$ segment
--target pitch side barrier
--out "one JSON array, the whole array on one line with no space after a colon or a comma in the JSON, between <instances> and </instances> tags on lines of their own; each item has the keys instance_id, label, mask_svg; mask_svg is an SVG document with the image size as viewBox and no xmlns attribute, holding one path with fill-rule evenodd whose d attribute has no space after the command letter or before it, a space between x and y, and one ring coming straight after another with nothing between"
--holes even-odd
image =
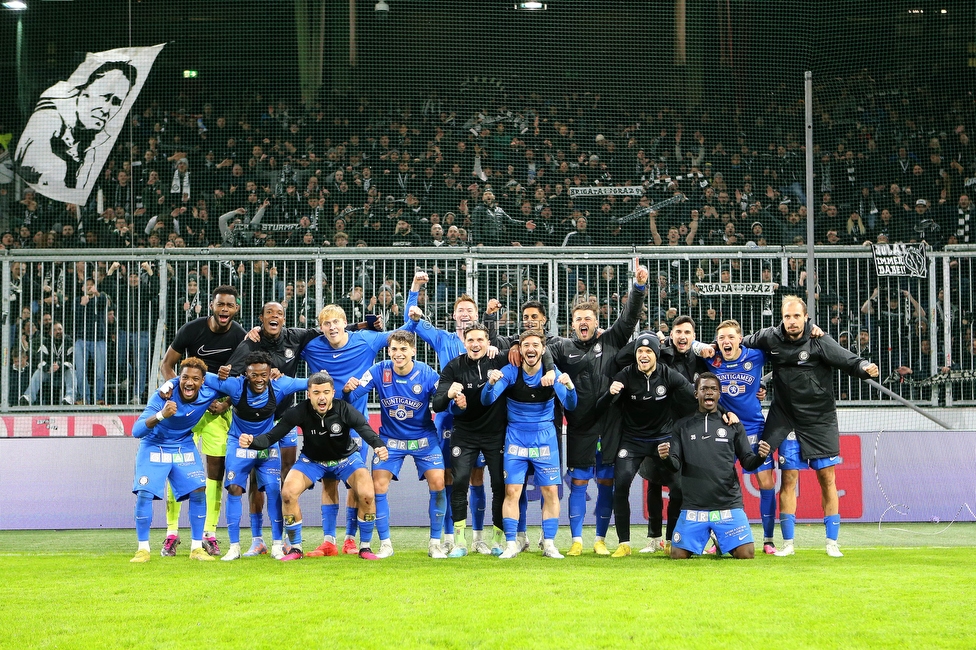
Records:
<instances>
[{"instance_id":1,"label":"pitch side barrier","mask_svg":"<svg viewBox=\"0 0 976 650\"><path fill-rule=\"evenodd\" d=\"M453 328L453 300L464 292L474 297L483 311L490 297L500 300L499 334L518 333L521 304L536 299L549 309L551 334L568 335L571 307L580 300L596 300L600 325L609 328L625 305L637 263L650 269L650 286L640 327L666 330L674 315L689 314L697 321L699 339L711 340L720 321L735 317L747 333L779 322L779 304L785 294L805 295L808 279L817 282L816 322L843 345L879 364L882 384L916 404L930 406L976 405L976 344L972 326L976 305L972 280L976 248L928 252L925 277L878 277L871 250L860 247L818 247L816 274L807 273L804 249L737 247L549 248L312 248L5 251L0 255L3 359L0 413L73 413L106 408L121 412L141 410L148 391L159 384L158 363L179 326L207 313L210 293L219 284L232 284L241 292L240 322L247 327L254 326L265 301L283 302L288 326L314 327L320 307L335 302L345 307L349 322L364 322L369 314L381 316L388 330L401 325L414 272L424 270L430 279L418 299L426 317L440 327ZM865 384L837 373L833 385L842 406L892 404L891 399ZM417 358L437 367L433 352L420 343Z\"/></svg>"}]
</instances>

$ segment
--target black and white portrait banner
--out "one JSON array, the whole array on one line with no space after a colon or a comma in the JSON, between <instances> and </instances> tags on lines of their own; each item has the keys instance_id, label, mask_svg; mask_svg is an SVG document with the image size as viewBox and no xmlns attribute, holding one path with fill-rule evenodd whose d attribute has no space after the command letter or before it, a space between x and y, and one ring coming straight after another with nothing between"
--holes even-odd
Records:
<instances>
[{"instance_id":1,"label":"black and white portrait banner","mask_svg":"<svg viewBox=\"0 0 976 650\"><path fill-rule=\"evenodd\" d=\"M928 268L927 257L924 243L897 243L893 244L874 244L873 249L876 272L879 277L909 277L926 278Z\"/></svg>"},{"instance_id":2,"label":"black and white portrait banner","mask_svg":"<svg viewBox=\"0 0 976 650\"><path fill-rule=\"evenodd\" d=\"M52 199L77 204L86 202L125 123L125 118L140 92L164 43L157 46L125 48L87 54L85 61L64 81L57 82L42 93L18 143L15 155L15 169L31 188Z\"/></svg>"}]
</instances>

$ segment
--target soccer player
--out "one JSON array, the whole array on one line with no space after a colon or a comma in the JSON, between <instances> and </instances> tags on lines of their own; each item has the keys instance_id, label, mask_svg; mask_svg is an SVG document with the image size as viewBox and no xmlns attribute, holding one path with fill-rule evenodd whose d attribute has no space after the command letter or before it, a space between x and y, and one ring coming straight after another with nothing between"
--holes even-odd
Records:
<instances>
[{"instance_id":1,"label":"soccer player","mask_svg":"<svg viewBox=\"0 0 976 650\"><path fill-rule=\"evenodd\" d=\"M502 506L505 496L502 453L505 441L506 414L505 399L500 399L487 406L481 403L481 394L491 370L503 367L508 362L499 356L491 360L487 353L490 346L486 326L474 321L464 331L465 354L457 357L446 364L440 375L437 390L431 402L434 413L440 413L449 409L453 417L453 432L450 438L450 452L455 489L452 495L452 510L459 518L454 521L455 547L447 554L454 559L468 554L464 531L466 520L468 483L472 467L479 454L483 454L490 477L490 487L492 494L492 523L497 529L502 522Z\"/></svg>"},{"instance_id":2,"label":"soccer player","mask_svg":"<svg viewBox=\"0 0 976 650\"><path fill-rule=\"evenodd\" d=\"M286 531L291 541L291 550L281 559L285 561L299 560L304 556L302 545L302 518L298 500L300 495L320 480L343 481L348 484L357 501L358 526L361 542L358 554L362 559L373 560L378 559L370 547L375 519L375 503L371 478L360 453L360 447L350 434L354 429L362 441L370 446L381 461L388 459L388 452L378 435L370 428L365 416L349 403L335 399L334 380L325 372L315 372L307 380L308 399L289 409L270 432L255 437L248 434L242 434L238 443L242 449L266 450L285 436L296 426L303 430L302 450L297 461L285 479L282 490L283 515Z\"/></svg>"},{"instance_id":3,"label":"soccer player","mask_svg":"<svg viewBox=\"0 0 976 650\"><path fill-rule=\"evenodd\" d=\"M285 376L271 380L272 358L266 351L250 352L245 361L245 375L236 377L218 378L229 374L230 368L225 366L219 376L208 373L205 385L229 397L233 405L234 415L227 442L226 481L228 496L226 517L230 547L223 560L230 561L241 558L239 533L242 514L242 497L250 473L254 470L259 489L267 494L272 528L272 557L279 560L284 556L280 488L280 450L273 444L267 453L259 453L239 447L239 439L242 434L259 435L267 432L272 428L278 404L306 387L306 381Z\"/></svg>"},{"instance_id":4,"label":"soccer player","mask_svg":"<svg viewBox=\"0 0 976 650\"><path fill-rule=\"evenodd\" d=\"M721 383L713 373L699 374L696 384L697 411L676 423L671 441L659 443L655 457L664 468L681 476L684 506L672 538L671 555L672 559L685 559L702 554L711 534L715 535L720 553L729 552L735 559L754 559L754 543L748 520L743 509L739 480L734 466L737 457L744 469L755 470L769 458L770 445L762 440L757 445L758 454L751 448L746 430L741 423L726 424L718 412Z\"/></svg>"},{"instance_id":5,"label":"soccer player","mask_svg":"<svg viewBox=\"0 0 976 650\"><path fill-rule=\"evenodd\" d=\"M400 329L389 334L389 359L375 364L359 379L352 377L346 385L354 388L347 396L353 402L374 388L379 399L381 414L380 436L390 456L385 462L373 457L372 474L376 505L376 528L380 541L380 549L376 556L382 559L393 555L394 551L390 535L390 513L387 495L391 479L398 480L405 457L413 457L419 476L428 482L429 496L430 534L427 554L434 559L443 559L447 556L441 545L441 539L446 506L444 479L444 465L439 437L430 415L430 400L436 388L439 374L425 364L414 360L416 352L414 335Z\"/></svg>"},{"instance_id":6,"label":"soccer player","mask_svg":"<svg viewBox=\"0 0 976 650\"><path fill-rule=\"evenodd\" d=\"M768 327L745 338L742 345L765 352L773 367L773 396L763 435L772 448L779 446L781 471L780 515L784 546L776 552L777 556L794 555L794 531L798 470L809 468L816 471L821 490L826 536L826 552L831 557L843 557L837 542L840 525L839 505L834 466L841 462L836 402L833 392L833 369L838 369L854 377L865 379L879 376L878 366L843 348L828 335L813 339L805 302L797 296L789 295L783 298L781 309L782 321L778 326Z\"/></svg>"},{"instance_id":7,"label":"soccer player","mask_svg":"<svg viewBox=\"0 0 976 650\"><path fill-rule=\"evenodd\" d=\"M619 434L620 415L617 409L597 408L597 402L609 386L615 355L628 342L636 328L645 298L648 273L647 268L639 267L625 307L613 325L601 334L597 333L599 305L592 301L574 305L572 312L573 338L555 338L548 345L557 366L570 377L578 395L578 405L574 411L567 413L567 464L571 481L569 501L569 515L573 544L566 555L577 556L582 554L582 524L586 506L586 488L589 480L595 479L598 487L596 534L594 550L598 555L609 555L605 540L612 510L614 482L614 465L608 458L603 440Z\"/></svg>"},{"instance_id":8,"label":"soccer player","mask_svg":"<svg viewBox=\"0 0 976 650\"><path fill-rule=\"evenodd\" d=\"M271 367L287 377L295 377L302 361L301 354L308 342L321 335L317 329L297 328L285 328L285 309L279 302L269 301L263 305L258 327L250 331L232 355L228 363L231 367L231 375L238 376L245 372L247 359L254 351L263 351L271 355ZM263 527L264 491L256 487L261 483L252 475L249 504L252 541L250 549L244 553L245 558L266 553L267 548L263 540ZM279 443L281 477L285 476L297 458L298 431L294 430ZM294 397L279 401L275 415L278 419L294 403Z\"/></svg>"},{"instance_id":9,"label":"soccer player","mask_svg":"<svg viewBox=\"0 0 976 650\"><path fill-rule=\"evenodd\" d=\"M455 325L454 333L438 329L428 321L422 319L423 313L418 305L419 293L430 279L425 271L416 271L405 305L405 330L414 333L435 351L441 371L452 360L466 353L463 335L468 326L477 321L478 305L470 295L462 294L456 298L452 315ZM455 543L453 483L452 460L448 450L451 445L453 418L450 410L444 410L436 414L434 422L442 443L442 454L445 462L446 490L448 505L445 522L444 543L447 552L451 551ZM475 550L482 554L490 554L491 549L483 538L483 525L486 502L484 486L484 465L479 456L470 471L473 539ZM468 500L464 500L465 509L458 514L466 512Z\"/></svg>"},{"instance_id":10,"label":"soccer player","mask_svg":"<svg viewBox=\"0 0 976 650\"><path fill-rule=\"evenodd\" d=\"M650 456L642 464L638 472L646 479L646 500L648 515L648 541L639 553L651 553L666 550L682 507L682 497L679 480L672 474L663 471ZM706 363L694 353L693 346L696 340L696 324L689 315L679 315L674 319L669 336L661 342L658 363L675 370L693 384L699 374L708 370ZM621 349L615 358L620 370L634 362L637 338ZM662 491L665 484L669 487L666 535L662 537L663 511L663 498Z\"/></svg>"},{"instance_id":11,"label":"soccer player","mask_svg":"<svg viewBox=\"0 0 976 650\"><path fill-rule=\"evenodd\" d=\"M756 454L765 423L758 394L766 358L762 351L742 346L742 328L736 320L726 320L719 324L716 335L719 355L713 359L711 364L721 384L720 405L738 416L746 431L752 450ZM764 535L763 550L764 554L774 554L776 550L773 540L776 506L775 481L772 456L767 454L763 463L753 471L743 467L743 474L755 474L760 490L760 512Z\"/></svg>"},{"instance_id":12,"label":"soccer player","mask_svg":"<svg viewBox=\"0 0 976 650\"><path fill-rule=\"evenodd\" d=\"M535 471L535 481L543 496L543 555L555 559L564 559L553 542L558 531L559 502L558 489L561 479L558 436L553 422L554 412L554 401L557 396L567 413L577 406L577 398L574 386L569 376L556 371L556 383L550 387L542 386L542 356L545 350L545 336L541 330L527 330L520 335L521 366L508 365L502 370L493 369L488 374L488 384L482 389L481 402L487 406L506 394L508 422L505 433L504 464L505 498L503 506L503 524L506 540L506 549L499 555L499 559L512 559L522 550L516 540L519 511L519 498L523 489L526 471L531 463Z\"/></svg>"},{"instance_id":13,"label":"soccer player","mask_svg":"<svg viewBox=\"0 0 976 650\"><path fill-rule=\"evenodd\" d=\"M345 311L337 305L331 304L322 308L317 318L322 335L308 342L301 354L312 373L323 371L328 373L341 391L350 378L359 377L374 364L378 352L386 346L389 333L366 330L348 331ZM339 552L336 546L336 522L339 510L337 481L330 478L323 481L321 507L322 511L323 543L308 553L309 557L333 556ZM347 494L346 523L346 535L341 551L346 554L358 553L355 537L358 524L359 502L350 490ZM364 417L368 417L367 398L364 394L352 404ZM365 463L369 449L364 447L357 435L352 436L359 446L361 459Z\"/></svg>"},{"instance_id":14,"label":"soccer player","mask_svg":"<svg viewBox=\"0 0 976 650\"><path fill-rule=\"evenodd\" d=\"M172 399L166 399L155 393L151 396L145 409L133 426L133 436L141 440L136 460L133 492L136 496L135 516L138 544L138 549L131 562L139 563L148 562L150 558L149 538L152 518L152 500L164 499L167 481L178 503L189 498L191 533L191 559L213 561L213 557L203 548L203 531L206 514L206 482L204 470L197 450L193 443L193 429L207 411L215 396L215 392L204 386L207 364L197 357L188 357L182 361L177 390Z\"/></svg>"},{"instance_id":15,"label":"soccer player","mask_svg":"<svg viewBox=\"0 0 976 650\"><path fill-rule=\"evenodd\" d=\"M212 291L209 316L198 318L183 325L177 332L160 365L160 373L165 382L177 376L175 369L182 358L197 357L206 363L208 372L216 373L229 359L246 334L242 326L234 320L239 312L239 292L234 286L220 285ZM207 512L204 530L204 547L212 556L220 555L220 548L215 536L219 519L222 497L227 436L231 422L231 404L225 397L213 401L194 428L195 438L205 458L206 472L206 496ZM175 556L179 543L178 526L180 506L171 491L167 491L167 537L161 549L162 556Z\"/></svg>"}]
</instances>

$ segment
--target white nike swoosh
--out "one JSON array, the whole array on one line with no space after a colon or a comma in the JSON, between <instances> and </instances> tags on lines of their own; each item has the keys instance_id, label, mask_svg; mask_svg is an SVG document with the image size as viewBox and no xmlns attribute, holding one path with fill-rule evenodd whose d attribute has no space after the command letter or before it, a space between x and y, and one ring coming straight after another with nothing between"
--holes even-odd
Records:
<instances>
[{"instance_id":1,"label":"white nike swoosh","mask_svg":"<svg viewBox=\"0 0 976 650\"><path fill-rule=\"evenodd\" d=\"M209 356L219 354L225 352L232 351L233 348L220 349L216 350L206 350L204 346L200 346L198 349L198 356Z\"/></svg>"},{"instance_id":2,"label":"white nike swoosh","mask_svg":"<svg viewBox=\"0 0 976 650\"><path fill-rule=\"evenodd\" d=\"M738 536L738 540L741 541L747 538L748 536L749 535Z\"/></svg>"},{"instance_id":3,"label":"white nike swoosh","mask_svg":"<svg viewBox=\"0 0 976 650\"><path fill-rule=\"evenodd\" d=\"M576 358L583 355L579 354L576 354L574 355L569 355L568 358L573 359L571 358Z\"/></svg>"},{"instance_id":4,"label":"white nike swoosh","mask_svg":"<svg viewBox=\"0 0 976 650\"><path fill-rule=\"evenodd\" d=\"M341 353L337 353L339 354L333 354L332 357L334 359L339 358L341 355Z\"/></svg>"},{"instance_id":5,"label":"white nike swoosh","mask_svg":"<svg viewBox=\"0 0 976 650\"><path fill-rule=\"evenodd\" d=\"M702 436L701 439L703 440L711 438L711 436L709 435L707 436Z\"/></svg>"}]
</instances>

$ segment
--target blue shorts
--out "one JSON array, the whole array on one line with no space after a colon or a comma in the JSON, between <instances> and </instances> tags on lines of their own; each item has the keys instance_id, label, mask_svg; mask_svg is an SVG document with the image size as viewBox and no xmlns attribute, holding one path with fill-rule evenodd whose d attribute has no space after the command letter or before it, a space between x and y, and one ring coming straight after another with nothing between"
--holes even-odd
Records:
<instances>
[{"instance_id":1,"label":"blue shorts","mask_svg":"<svg viewBox=\"0 0 976 650\"><path fill-rule=\"evenodd\" d=\"M256 471L258 489L264 490L268 484L279 484L281 473L280 452L276 444L265 450L243 449L239 447L239 439L229 435L225 463L225 488L234 485L246 487L248 477L252 470Z\"/></svg>"},{"instance_id":2,"label":"blue shorts","mask_svg":"<svg viewBox=\"0 0 976 650\"><path fill-rule=\"evenodd\" d=\"M596 451L596 464L590 467L576 468L569 468L567 474L570 479L579 480L608 479L607 480L613 479L614 473L614 464L604 464L601 451Z\"/></svg>"},{"instance_id":3,"label":"blue shorts","mask_svg":"<svg viewBox=\"0 0 976 650\"><path fill-rule=\"evenodd\" d=\"M504 470L503 474L505 484L510 485L514 484L521 485L525 483L526 475L530 466L534 469L534 482L536 486L542 486L557 485L561 483L561 477L558 447L554 435L548 441L530 446L523 446L516 441L508 442L513 439L509 435L504 450L503 466Z\"/></svg>"},{"instance_id":4,"label":"blue shorts","mask_svg":"<svg viewBox=\"0 0 976 650\"><path fill-rule=\"evenodd\" d=\"M181 444L160 446L141 442L136 459L133 492L145 491L151 493L155 499L165 499L165 483L170 483L175 498L179 501L186 499L190 493L206 485L206 474L198 451L191 439Z\"/></svg>"},{"instance_id":5,"label":"blue shorts","mask_svg":"<svg viewBox=\"0 0 976 650\"><path fill-rule=\"evenodd\" d=\"M810 469L817 470L836 465L843 463L840 456L835 456L826 458L810 459L808 462L802 459L800 451L800 445L796 437L795 432L790 432L787 437L781 444L779 448L779 468L782 470L801 470Z\"/></svg>"},{"instance_id":6,"label":"blue shorts","mask_svg":"<svg viewBox=\"0 0 976 650\"><path fill-rule=\"evenodd\" d=\"M351 475L359 469L367 469L360 454L354 453L339 461L312 461L303 454L300 454L296 463L293 468L308 477L312 482L330 480L342 481L346 483Z\"/></svg>"},{"instance_id":7,"label":"blue shorts","mask_svg":"<svg viewBox=\"0 0 976 650\"><path fill-rule=\"evenodd\" d=\"M366 466L370 448L366 445L361 437L359 437L352 432L350 432L351 436L353 440L357 445L358 449L358 453L362 462L364 467Z\"/></svg>"},{"instance_id":8,"label":"blue shorts","mask_svg":"<svg viewBox=\"0 0 976 650\"><path fill-rule=\"evenodd\" d=\"M720 553L728 553L739 546L754 542L748 519L742 508L728 510L682 510L672 536L672 545L698 555L702 554L712 532L714 532Z\"/></svg>"},{"instance_id":9,"label":"blue shorts","mask_svg":"<svg viewBox=\"0 0 976 650\"><path fill-rule=\"evenodd\" d=\"M743 469L743 474L755 474L764 471L772 471L774 467L773 455L770 453L759 468L752 470L747 470ZM758 445L760 437L759 435L747 435L753 452L758 454Z\"/></svg>"},{"instance_id":10,"label":"blue shorts","mask_svg":"<svg viewBox=\"0 0 976 650\"><path fill-rule=\"evenodd\" d=\"M280 448L292 448L297 447L298 443L298 429L299 428L295 427L282 439L277 443Z\"/></svg>"},{"instance_id":11,"label":"blue shorts","mask_svg":"<svg viewBox=\"0 0 976 650\"><path fill-rule=\"evenodd\" d=\"M407 457L414 457L419 479L423 479L426 471L433 469L444 470L444 459L436 435L430 435L426 437L414 440L393 439L380 435L390 455L386 461L381 461L374 455L371 469L389 471L393 476L394 480L398 480L398 476L404 461Z\"/></svg>"}]
</instances>

